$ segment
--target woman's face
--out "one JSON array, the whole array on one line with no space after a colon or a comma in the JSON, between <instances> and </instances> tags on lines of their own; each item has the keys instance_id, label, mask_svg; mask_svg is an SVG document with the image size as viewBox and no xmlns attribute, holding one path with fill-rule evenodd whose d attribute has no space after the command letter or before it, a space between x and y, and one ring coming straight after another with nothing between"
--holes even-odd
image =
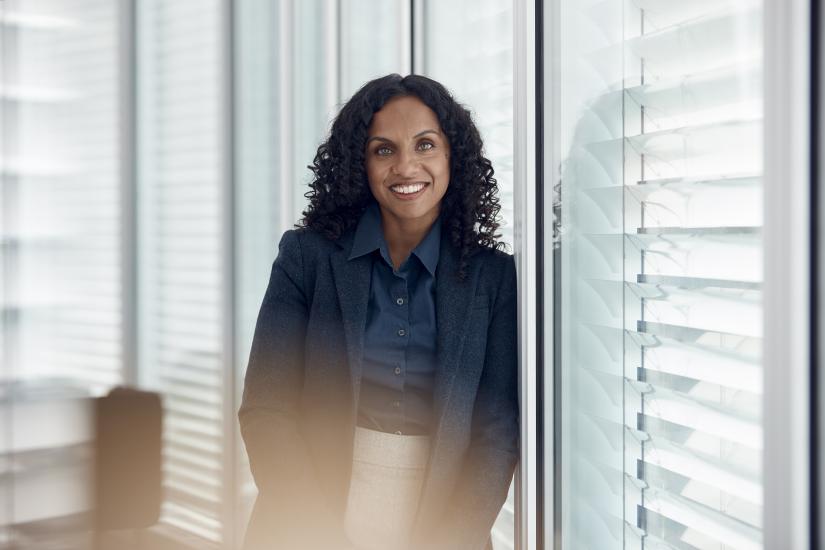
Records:
<instances>
[{"instance_id":1,"label":"woman's face","mask_svg":"<svg viewBox=\"0 0 825 550\"><path fill-rule=\"evenodd\" d=\"M449 146L435 113L415 96L400 96L387 101L381 109L375 113L369 126L365 155L365 164L371 192L381 207L382 215L394 217L396 221L402 223L412 221L430 224L437 218L441 200L446 192L450 175Z\"/></svg>"}]
</instances>

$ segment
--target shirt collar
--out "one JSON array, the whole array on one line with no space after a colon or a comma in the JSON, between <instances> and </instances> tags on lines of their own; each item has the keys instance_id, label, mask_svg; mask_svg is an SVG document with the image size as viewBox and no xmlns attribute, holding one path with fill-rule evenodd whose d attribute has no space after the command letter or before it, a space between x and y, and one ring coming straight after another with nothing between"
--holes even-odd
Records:
<instances>
[{"instance_id":1,"label":"shirt collar","mask_svg":"<svg viewBox=\"0 0 825 550\"><path fill-rule=\"evenodd\" d=\"M385 241L381 224L381 216L378 204L373 201L366 209L359 221L355 232L353 245L348 260L353 259L371 253L376 249L380 250L385 259L389 258L388 248ZM424 238L411 253L419 259L431 275L435 276L436 269L440 253L441 227L441 218L440 214Z\"/></svg>"}]
</instances>

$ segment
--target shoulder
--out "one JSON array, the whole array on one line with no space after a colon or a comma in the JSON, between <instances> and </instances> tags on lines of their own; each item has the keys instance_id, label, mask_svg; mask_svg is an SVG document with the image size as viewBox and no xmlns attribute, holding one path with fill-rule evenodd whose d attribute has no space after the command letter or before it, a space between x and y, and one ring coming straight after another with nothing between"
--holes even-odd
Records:
<instances>
[{"instance_id":1,"label":"shoulder","mask_svg":"<svg viewBox=\"0 0 825 550\"><path fill-rule=\"evenodd\" d=\"M286 230L280 240L279 248L280 252L299 253L305 258L309 258L319 254L328 254L339 248L338 244L334 241L327 238L316 231L305 227L301 227Z\"/></svg>"},{"instance_id":2,"label":"shoulder","mask_svg":"<svg viewBox=\"0 0 825 550\"><path fill-rule=\"evenodd\" d=\"M479 274L477 294L488 295L494 304L514 298L516 291L517 280L514 255L504 251L487 248L475 252L470 262L475 263Z\"/></svg>"},{"instance_id":3,"label":"shoulder","mask_svg":"<svg viewBox=\"0 0 825 550\"><path fill-rule=\"evenodd\" d=\"M341 248L336 242L311 229L302 227L287 230L281 236L274 265L280 267L306 295L311 295L313 289L319 280L328 280L331 275L329 271L331 254Z\"/></svg>"},{"instance_id":4,"label":"shoulder","mask_svg":"<svg viewBox=\"0 0 825 550\"><path fill-rule=\"evenodd\" d=\"M500 283L504 279L511 277L515 277L515 259L513 255L505 251L488 248L484 248L475 253L472 258L472 263L477 263L480 270L480 276L482 280L489 280L493 282Z\"/></svg>"},{"instance_id":5,"label":"shoulder","mask_svg":"<svg viewBox=\"0 0 825 550\"><path fill-rule=\"evenodd\" d=\"M330 265L330 259L334 253L341 252L343 248L339 241L332 240L312 229L301 227L285 231L281 238L278 251L278 259L283 258L303 273L304 280L310 283L318 276L324 277Z\"/></svg>"}]
</instances>

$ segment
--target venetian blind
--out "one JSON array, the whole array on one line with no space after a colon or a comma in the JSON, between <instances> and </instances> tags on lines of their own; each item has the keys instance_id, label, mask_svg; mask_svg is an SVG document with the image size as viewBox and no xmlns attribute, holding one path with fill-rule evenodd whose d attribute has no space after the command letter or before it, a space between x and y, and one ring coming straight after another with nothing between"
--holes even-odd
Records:
<instances>
[{"instance_id":1,"label":"venetian blind","mask_svg":"<svg viewBox=\"0 0 825 550\"><path fill-rule=\"evenodd\" d=\"M570 5L561 13L600 39L578 59L587 70L574 69L575 60L567 59L562 75L596 82L572 131L571 148L562 170L562 300L567 302L561 323L573 322L563 355L565 398L566 464L566 548L761 549L762 351L762 190L761 2L755 0L678 2L664 0L598 1L581 8Z\"/></svg>"},{"instance_id":2,"label":"venetian blind","mask_svg":"<svg viewBox=\"0 0 825 550\"><path fill-rule=\"evenodd\" d=\"M10 376L19 379L56 378L70 379L100 391L121 380L121 337L119 187L117 36L117 9L104 1L79 1L67 2L4 2L0 24L4 46L0 98L3 102L2 205L3 308L8 347L4 362Z\"/></svg>"},{"instance_id":3,"label":"venetian blind","mask_svg":"<svg viewBox=\"0 0 825 550\"><path fill-rule=\"evenodd\" d=\"M91 412L88 399L122 381L123 338L121 285L119 143L118 5L105 0L8 0L0 3L0 262L0 494L0 546L84 548L88 546L78 527L92 503L89 491L91 480ZM62 530L76 530L71 540Z\"/></svg>"},{"instance_id":4,"label":"venetian blind","mask_svg":"<svg viewBox=\"0 0 825 550\"><path fill-rule=\"evenodd\" d=\"M223 540L224 450L230 443L224 428L224 323L232 321L222 310L223 283L222 204L223 136L222 33L221 2L144 0L138 4L138 139L139 243L139 359L142 385L161 391L164 407L163 462L164 488L161 522L218 544Z\"/></svg>"}]
</instances>

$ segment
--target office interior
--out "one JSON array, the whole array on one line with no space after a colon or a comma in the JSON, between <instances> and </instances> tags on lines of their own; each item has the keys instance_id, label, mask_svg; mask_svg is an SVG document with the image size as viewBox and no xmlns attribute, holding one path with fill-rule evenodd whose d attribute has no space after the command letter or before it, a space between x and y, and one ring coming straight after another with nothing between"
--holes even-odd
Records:
<instances>
[{"instance_id":1,"label":"office interior","mask_svg":"<svg viewBox=\"0 0 825 550\"><path fill-rule=\"evenodd\" d=\"M388 73L423 74L441 82L474 113L501 194L502 239L515 256L518 274L521 459L491 537L496 550L807 550L819 547L823 520L821 322L823 232L821 178L821 9L818 0L3 0L0 4L0 549L239 549L256 492L236 420L253 330L281 233L294 226L305 206L312 159L339 107L366 81Z\"/></svg>"}]
</instances>

